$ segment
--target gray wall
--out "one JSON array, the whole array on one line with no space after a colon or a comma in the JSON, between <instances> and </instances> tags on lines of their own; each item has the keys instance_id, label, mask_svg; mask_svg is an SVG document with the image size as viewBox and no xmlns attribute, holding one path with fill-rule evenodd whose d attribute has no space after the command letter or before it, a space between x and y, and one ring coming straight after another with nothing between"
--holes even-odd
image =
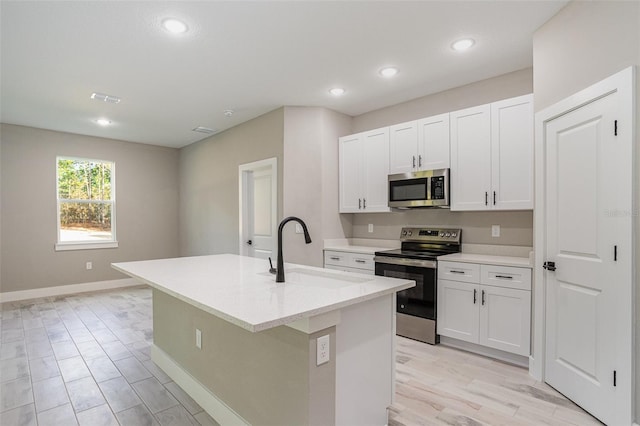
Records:
<instances>
[{"instance_id":1,"label":"gray wall","mask_svg":"<svg viewBox=\"0 0 640 426\"><path fill-rule=\"evenodd\" d=\"M283 149L283 119L284 109L280 108L232 128L222 133L180 149L179 172L180 204L179 210L180 220L180 255L184 256L227 253L238 253L239 217L239 194L238 165L274 157L278 158L278 217L282 215Z\"/></svg>"},{"instance_id":2,"label":"gray wall","mask_svg":"<svg viewBox=\"0 0 640 426\"><path fill-rule=\"evenodd\" d=\"M110 267L110 262L116 262L171 257L177 256L178 230L178 189L177 185L178 151L173 149L12 125L2 124L0 141L2 153L0 173L2 213L1 222L1 291L6 292L97 281L126 278ZM116 211L118 248L93 250L55 251L54 246L57 240L56 184L56 158L60 155L108 160L116 162ZM93 270L85 270L86 261L93 261Z\"/></svg>"},{"instance_id":3,"label":"gray wall","mask_svg":"<svg viewBox=\"0 0 640 426\"><path fill-rule=\"evenodd\" d=\"M313 243L305 245L302 236L294 233L295 228L292 223L285 228L283 243L285 261L321 267L323 263L323 238L343 238L351 232L351 224L348 217L343 217L339 214L338 179L338 136L350 131L351 117L322 108L308 107L285 107L284 124L284 185L283 216L297 216L304 220L308 227Z\"/></svg>"},{"instance_id":4,"label":"gray wall","mask_svg":"<svg viewBox=\"0 0 640 426\"><path fill-rule=\"evenodd\" d=\"M352 238L365 238L399 239L401 226L408 225L454 226L463 228L463 243L532 246L533 234L533 217L531 211L497 212L451 212L447 210L415 210L406 213L350 214L344 216L353 216ZM456 88L358 116L353 119L353 133L470 107L533 92L533 70L529 68ZM491 225L501 225L501 237L491 238ZM368 224L374 224L374 233L368 233L367 229Z\"/></svg>"},{"instance_id":5,"label":"gray wall","mask_svg":"<svg viewBox=\"0 0 640 426\"><path fill-rule=\"evenodd\" d=\"M594 1L590 2L574 1L568 5L537 31L534 35L534 64L535 110L539 111L631 65L640 65L640 2L612 1ZM636 352L635 397L636 423L640 423L640 349L640 270L640 251L637 250L635 291L636 297ZM636 153L640 156L640 109L636 107ZM640 100L640 88L636 74L636 105ZM640 236L636 231L636 247L640 247ZM640 227L640 216L636 214L637 226ZM636 158L636 171L640 163L640 158ZM638 212L638 199L636 199L636 212ZM638 183L636 178L636 198Z\"/></svg>"},{"instance_id":6,"label":"gray wall","mask_svg":"<svg viewBox=\"0 0 640 426\"><path fill-rule=\"evenodd\" d=\"M282 326L256 333L252 333L160 291L153 289L154 343L229 406L251 424L260 425L327 425L335 423L335 395L336 347L335 326L309 335L286 326ZM330 335L330 362L316 367L316 339L326 334ZM202 331L202 350L196 348L193 339L195 327Z\"/></svg>"}]
</instances>

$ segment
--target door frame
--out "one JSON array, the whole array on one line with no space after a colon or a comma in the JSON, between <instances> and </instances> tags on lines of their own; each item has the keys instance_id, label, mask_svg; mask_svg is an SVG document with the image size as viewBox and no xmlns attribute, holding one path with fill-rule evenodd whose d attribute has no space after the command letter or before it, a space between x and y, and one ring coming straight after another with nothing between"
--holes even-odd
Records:
<instances>
[{"instance_id":1,"label":"door frame","mask_svg":"<svg viewBox=\"0 0 640 426\"><path fill-rule=\"evenodd\" d=\"M546 150L545 129L546 123L602 97L617 91L620 95L618 129L621 137L626 137L632 148L633 153L632 164L632 208L636 206L637 176L635 136L635 68L631 66L613 75L542 110L535 114L535 192L534 215L534 254L535 264L533 268L534 276L533 300L534 304L533 315L532 355L530 356L529 373L539 381L544 381L545 374L546 332L546 308L545 304L546 292L546 283L543 263L546 258L546 213L545 196ZM619 307L630 312L630 320L628 324L621 324L617 334L629 337L628 353L624 358L624 368L634 376L635 343L634 328L636 309L634 297L636 274L635 256L636 248L635 240L631 239L633 270L629 271L631 282L627 290L628 304ZM630 377L630 383L619 383L620 390L626 393L629 403L629 425L633 417L633 391L635 384L635 377ZM631 219L631 235L635 238L636 219Z\"/></svg>"},{"instance_id":2,"label":"door frame","mask_svg":"<svg viewBox=\"0 0 640 426\"><path fill-rule=\"evenodd\" d=\"M250 204L248 200L248 180L246 179L250 174L257 170L270 167L271 171L271 176L272 198L271 202L272 210L272 217L271 230L274 237L272 252L276 254L277 246L277 242L275 238L278 221L278 217L277 213L278 209L278 176L277 157L270 158L240 165L238 166L239 196L239 228L238 253L244 256L248 256L248 250L245 242L247 237L245 234L245 226L248 222L249 212L244 208Z\"/></svg>"}]
</instances>

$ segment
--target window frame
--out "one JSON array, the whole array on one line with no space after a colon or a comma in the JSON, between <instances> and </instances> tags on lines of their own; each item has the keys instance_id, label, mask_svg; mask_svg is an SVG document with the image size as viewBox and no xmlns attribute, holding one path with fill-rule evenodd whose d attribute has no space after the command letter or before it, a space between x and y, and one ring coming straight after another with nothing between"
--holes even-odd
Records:
<instances>
[{"instance_id":1,"label":"window frame","mask_svg":"<svg viewBox=\"0 0 640 426\"><path fill-rule=\"evenodd\" d=\"M57 241L55 245L55 251L84 250L95 249L118 248L118 243L116 235L116 167L115 161L72 156L65 156L61 155L56 157L55 170L56 168L56 207L57 211L56 215L57 221ZM70 160L91 163L111 163L111 200L60 199L59 176L59 160ZM98 203L103 204L109 204L111 208L111 240L99 241L60 241L61 223L61 202L74 202L84 204Z\"/></svg>"}]
</instances>

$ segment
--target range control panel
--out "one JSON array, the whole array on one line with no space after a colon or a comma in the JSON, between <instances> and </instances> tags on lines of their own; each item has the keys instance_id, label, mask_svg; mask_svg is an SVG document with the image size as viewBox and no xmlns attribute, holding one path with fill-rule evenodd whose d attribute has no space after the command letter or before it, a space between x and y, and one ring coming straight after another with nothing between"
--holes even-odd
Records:
<instances>
[{"instance_id":1,"label":"range control panel","mask_svg":"<svg viewBox=\"0 0 640 426\"><path fill-rule=\"evenodd\" d=\"M461 237L461 229L443 228L428 228L404 227L401 231L400 240L403 241L430 242L447 242L460 243Z\"/></svg>"}]
</instances>

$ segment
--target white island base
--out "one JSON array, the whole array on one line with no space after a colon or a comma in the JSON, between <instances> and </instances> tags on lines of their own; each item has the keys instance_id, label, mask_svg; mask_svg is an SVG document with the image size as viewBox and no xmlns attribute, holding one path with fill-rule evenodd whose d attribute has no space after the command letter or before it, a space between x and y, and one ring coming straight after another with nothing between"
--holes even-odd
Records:
<instances>
[{"instance_id":1,"label":"white island base","mask_svg":"<svg viewBox=\"0 0 640 426\"><path fill-rule=\"evenodd\" d=\"M260 299L253 291L251 297L241 297L253 285L239 284L246 289L237 292L235 301L222 310L214 293L220 288L211 282L207 285L216 288L198 302L189 284L177 285L168 278L160 285L168 270L161 268L155 273L145 275L140 265L159 261L116 263L114 267L152 285L154 342L151 359L157 364L220 424L289 425L387 425L387 407L393 403L395 375L395 292L413 285L411 281L389 279L295 265L296 271L305 270L316 277L332 274L329 285L309 286L295 282L275 284L273 276L261 277L259 286L268 286L266 293L273 298L265 309L275 308L270 317L251 321L249 313L257 307L248 306ZM286 302L314 295L313 304L324 307L307 310L308 314L291 312ZM330 338L329 362L317 365L317 339L326 335ZM196 347L195 329L202 331L201 349ZM241 260L244 267L255 264L261 269L263 264ZM337 284L344 275L347 290ZM244 318L240 311L248 312Z\"/></svg>"}]
</instances>

